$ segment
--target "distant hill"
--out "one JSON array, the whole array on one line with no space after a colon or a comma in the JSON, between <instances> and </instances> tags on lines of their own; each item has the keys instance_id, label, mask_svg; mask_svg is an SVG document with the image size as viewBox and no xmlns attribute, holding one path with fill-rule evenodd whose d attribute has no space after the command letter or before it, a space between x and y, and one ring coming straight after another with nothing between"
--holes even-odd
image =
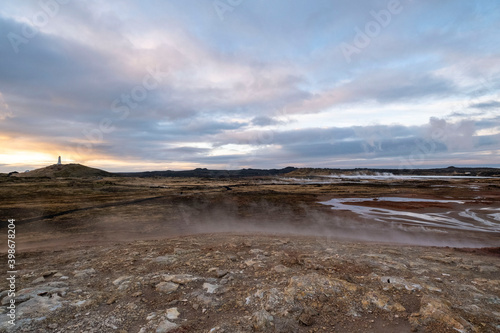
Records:
<instances>
[{"instance_id":1,"label":"distant hill","mask_svg":"<svg viewBox=\"0 0 500 333\"><path fill-rule=\"evenodd\" d=\"M144 172L122 173L115 173L115 175L126 177L191 177L214 178L219 178L230 177L234 178L251 177L268 176L283 175L298 169L291 167L287 167L280 169L251 169L229 170L212 170L204 168L198 168L193 170L177 171L152 171Z\"/></svg>"},{"instance_id":2,"label":"distant hill","mask_svg":"<svg viewBox=\"0 0 500 333\"><path fill-rule=\"evenodd\" d=\"M66 177L72 178L71 177L79 178L84 177L104 177L113 176L113 174L99 169L89 167L79 164L56 164L46 167L42 168L33 170L28 172L19 173L14 176L19 177L47 177L51 178Z\"/></svg>"},{"instance_id":3,"label":"distant hill","mask_svg":"<svg viewBox=\"0 0 500 333\"><path fill-rule=\"evenodd\" d=\"M283 176L291 177L329 175L375 175L382 174L405 175L423 175L446 176L475 176L500 177L500 169L496 168L463 168L455 167L428 169L374 169L366 168L344 169L322 168L302 168L288 167L280 169L255 169L225 170L214 170L203 168L199 168L192 170L173 171L169 170L163 171L127 172L112 173L102 170L85 166L80 164L67 164L59 165L55 164L50 166L22 173L11 172L7 176L20 177L79 178L92 177L186 177L211 178L239 178L250 177Z\"/></svg>"},{"instance_id":4,"label":"distant hill","mask_svg":"<svg viewBox=\"0 0 500 333\"><path fill-rule=\"evenodd\" d=\"M279 169L271 169L267 170L263 169L220 170L211 170L204 168L200 168L192 170L174 171L163 171L131 172L116 173L112 173L78 164L65 164L61 165L55 164L50 166L23 173L12 173L12 176L19 177L43 177L56 178L60 177L64 178L101 177L109 177L113 176L126 177L190 177L213 178L220 178L229 177L234 178L249 177L268 176L283 175L295 170L297 168L290 167Z\"/></svg>"}]
</instances>

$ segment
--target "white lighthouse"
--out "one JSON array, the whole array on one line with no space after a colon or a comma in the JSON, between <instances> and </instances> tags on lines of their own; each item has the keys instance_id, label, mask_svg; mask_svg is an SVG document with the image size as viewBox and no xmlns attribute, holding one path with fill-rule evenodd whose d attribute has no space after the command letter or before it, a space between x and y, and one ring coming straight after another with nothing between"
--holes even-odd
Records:
<instances>
[{"instance_id":1,"label":"white lighthouse","mask_svg":"<svg viewBox=\"0 0 500 333\"><path fill-rule=\"evenodd\" d=\"M61 156L59 156L58 159L57 165L61 165L62 164L61 161Z\"/></svg>"}]
</instances>

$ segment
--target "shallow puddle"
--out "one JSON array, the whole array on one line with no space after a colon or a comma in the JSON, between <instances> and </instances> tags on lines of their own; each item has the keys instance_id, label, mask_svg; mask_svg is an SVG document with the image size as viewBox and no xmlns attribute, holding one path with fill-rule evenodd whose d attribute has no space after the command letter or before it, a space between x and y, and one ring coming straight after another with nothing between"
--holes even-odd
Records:
<instances>
[{"instance_id":1,"label":"shallow puddle","mask_svg":"<svg viewBox=\"0 0 500 333\"><path fill-rule=\"evenodd\" d=\"M377 198L348 198L332 199L321 203L325 205L329 205L334 210L341 210L354 212L363 218L376 220L381 222L396 223L407 225L438 228L460 230L480 231L487 232L500 232L500 208L486 207L474 207L468 206L466 201L454 200L438 200L415 198L389 197L379 197ZM441 212L427 212L404 210L396 210L379 207L364 206L363 203L372 202L380 203L382 207L385 202L392 202L407 203L411 202L430 203L446 203L455 204L453 209L441 209Z\"/></svg>"}]
</instances>

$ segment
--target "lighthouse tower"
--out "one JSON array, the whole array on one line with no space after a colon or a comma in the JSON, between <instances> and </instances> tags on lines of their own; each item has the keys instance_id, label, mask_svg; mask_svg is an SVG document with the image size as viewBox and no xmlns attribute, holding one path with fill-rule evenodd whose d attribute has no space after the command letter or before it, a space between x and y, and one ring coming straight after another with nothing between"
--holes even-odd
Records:
<instances>
[{"instance_id":1,"label":"lighthouse tower","mask_svg":"<svg viewBox=\"0 0 500 333\"><path fill-rule=\"evenodd\" d=\"M57 165L61 165L62 164L61 161L61 156L59 156L58 159Z\"/></svg>"}]
</instances>

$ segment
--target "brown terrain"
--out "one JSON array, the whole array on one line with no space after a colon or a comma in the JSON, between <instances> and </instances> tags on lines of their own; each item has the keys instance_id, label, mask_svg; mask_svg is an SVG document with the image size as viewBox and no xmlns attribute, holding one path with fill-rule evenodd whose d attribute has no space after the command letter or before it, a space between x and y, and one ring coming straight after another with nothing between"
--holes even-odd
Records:
<instances>
[{"instance_id":1,"label":"brown terrain","mask_svg":"<svg viewBox=\"0 0 500 333\"><path fill-rule=\"evenodd\" d=\"M16 326L8 324L9 285L4 277L1 285L0 332L361 332L500 332L500 178L442 179L332 179L295 172L289 175L233 178L190 178L93 176L89 177L0 177L0 209L2 238L7 240L7 219L16 219ZM7 242L1 241L2 259L7 265Z\"/></svg>"}]
</instances>

